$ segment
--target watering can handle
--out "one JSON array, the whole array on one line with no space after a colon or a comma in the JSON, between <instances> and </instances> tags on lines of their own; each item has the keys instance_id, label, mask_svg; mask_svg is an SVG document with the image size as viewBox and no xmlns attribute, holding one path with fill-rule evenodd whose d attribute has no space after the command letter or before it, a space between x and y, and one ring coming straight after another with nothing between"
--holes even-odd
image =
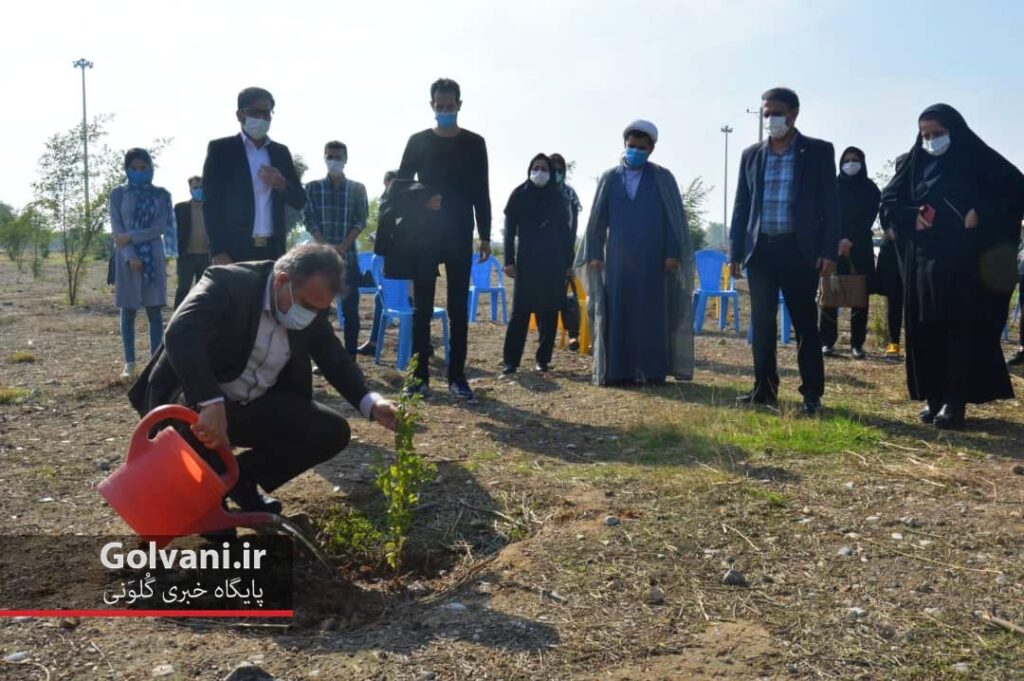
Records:
<instances>
[{"instance_id":1,"label":"watering can handle","mask_svg":"<svg viewBox=\"0 0 1024 681\"><path fill-rule=\"evenodd\" d=\"M158 407L146 415L137 426L131 441L126 461L130 462L135 457L144 449L144 444L149 441L148 433L156 424L166 420L175 420L183 422L190 426L198 422L198 413L184 406L171 404ZM239 472L237 461L230 447L224 447L216 450L227 470L222 476L223 481L229 489L234 487L238 480Z\"/></svg>"}]
</instances>

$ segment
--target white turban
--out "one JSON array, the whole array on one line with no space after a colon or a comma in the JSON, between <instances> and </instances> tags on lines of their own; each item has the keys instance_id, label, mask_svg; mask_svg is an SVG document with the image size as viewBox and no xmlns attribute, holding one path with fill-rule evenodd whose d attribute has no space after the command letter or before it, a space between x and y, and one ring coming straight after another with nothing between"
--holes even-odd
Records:
<instances>
[{"instance_id":1,"label":"white turban","mask_svg":"<svg viewBox=\"0 0 1024 681\"><path fill-rule=\"evenodd\" d=\"M640 119L638 119L629 124L625 129L623 133L623 138L627 137L630 132L640 132L649 136L655 144L657 143L658 137L658 129L652 122Z\"/></svg>"}]
</instances>

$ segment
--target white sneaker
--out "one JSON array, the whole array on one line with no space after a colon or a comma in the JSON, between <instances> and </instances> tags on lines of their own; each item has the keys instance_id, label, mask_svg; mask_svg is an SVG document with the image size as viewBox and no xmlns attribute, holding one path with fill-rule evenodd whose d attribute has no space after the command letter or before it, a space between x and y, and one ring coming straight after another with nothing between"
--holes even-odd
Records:
<instances>
[{"instance_id":1,"label":"white sneaker","mask_svg":"<svg viewBox=\"0 0 1024 681\"><path fill-rule=\"evenodd\" d=\"M135 362L130 362L125 364L124 368L121 374L121 379L130 379L134 377L135 371Z\"/></svg>"}]
</instances>

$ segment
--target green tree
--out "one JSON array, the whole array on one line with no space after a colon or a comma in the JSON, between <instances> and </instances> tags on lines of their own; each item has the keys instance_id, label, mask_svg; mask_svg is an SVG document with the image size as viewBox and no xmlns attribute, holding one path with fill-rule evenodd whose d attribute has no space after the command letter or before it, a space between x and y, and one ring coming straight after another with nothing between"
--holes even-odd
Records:
<instances>
[{"instance_id":1,"label":"green tree","mask_svg":"<svg viewBox=\"0 0 1024 681\"><path fill-rule=\"evenodd\" d=\"M357 241L357 248L359 252L372 252L373 248L374 242L372 237L376 234L379 224L380 197L375 197L369 201L367 222L365 227L360 234Z\"/></svg>"},{"instance_id":2,"label":"green tree","mask_svg":"<svg viewBox=\"0 0 1024 681\"><path fill-rule=\"evenodd\" d=\"M0 245L6 252L11 260L16 263L18 271L23 271L24 257L27 250L31 243L32 236L30 223L14 211L12 207L0 202Z\"/></svg>"},{"instance_id":3,"label":"green tree","mask_svg":"<svg viewBox=\"0 0 1024 681\"><path fill-rule=\"evenodd\" d=\"M702 249L706 245L705 218L706 210L705 205L710 194L714 187L706 185L701 176L694 178L682 193L684 208L690 233L692 247L694 251Z\"/></svg>"},{"instance_id":4,"label":"green tree","mask_svg":"<svg viewBox=\"0 0 1024 681\"><path fill-rule=\"evenodd\" d=\"M114 117L105 114L96 117L86 125L84 132L90 147L89 185L92 192L87 206L85 200L84 157L82 147L83 129L81 124L67 131L53 134L45 144L45 150L38 162L38 179L33 185L38 213L49 229L57 233L61 242L68 300L69 304L77 304L81 281L85 273L87 258L93 254L93 242L109 223L108 201L111 190L124 182L123 153L102 143L107 134L106 127ZM157 139L148 150L154 160L168 143L168 139Z\"/></svg>"},{"instance_id":5,"label":"green tree","mask_svg":"<svg viewBox=\"0 0 1024 681\"><path fill-rule=\"evenodd\" d=\"M297 210L285 204L285 218L287 238L286 246L290 249L297 244L303 242L305 229L303 210ZM297 175L301 185L303 182L303 177L309 168L303 157L296 153L293 157L293 161Z\"/></svg>"}]
</instances>

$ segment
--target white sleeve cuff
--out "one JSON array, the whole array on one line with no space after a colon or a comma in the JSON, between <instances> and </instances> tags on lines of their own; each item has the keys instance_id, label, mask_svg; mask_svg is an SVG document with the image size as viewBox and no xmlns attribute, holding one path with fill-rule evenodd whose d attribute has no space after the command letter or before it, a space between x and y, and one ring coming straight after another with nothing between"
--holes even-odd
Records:
<instances>
[{"instance_id":1,"label":"white sleeve cuff","mask_svg":"<svg viewBox=\"0 0 1024 681\"><path fill-rule=\"evenodd\" d=\"M199 406L202 407L208 406L213 404L225 402L225 397L218 397L199 403Z\"/></svg>"},{"instance_id":2,"label":"white sleeve cuff","mask_svg":"<svg viewBox=\"0 0 1024 681\"><path fill-rule=\"evenodd\" d=\"M371 412L373 408L378 402L383 400L383 397L378 393L374 392L370 392L362 399L359 405L359 410L365 419L371 419Z\"/></svg>"}]
</instances>

